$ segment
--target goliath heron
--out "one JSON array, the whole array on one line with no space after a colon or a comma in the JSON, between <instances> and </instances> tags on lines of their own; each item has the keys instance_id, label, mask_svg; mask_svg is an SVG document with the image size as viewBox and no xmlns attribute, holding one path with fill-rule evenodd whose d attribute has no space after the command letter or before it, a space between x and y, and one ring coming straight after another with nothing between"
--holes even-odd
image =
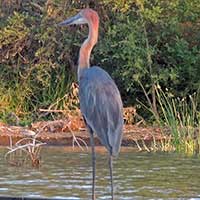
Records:
<instances>
[{"instance_id":1,"label":"goliath heron","mask_svg":"<svg viewBox=\"0 0 200 200\"><path fill-rule=\"evenodd\" d=\"M118 89L115 83L108 73L104 70L97 66L90 67L89 61L91 52L94 46L97 42L98 37L99 19L97 12L91 9L87 8L82 10L76 15L58 24L61 26L76 24L88 24L89 28L89 33L88 37L81 46L79 54L78 69L79 94L80 104L80 108L85 122L87 127L90 134L91 145L92 149L92 162L93 170L92 177L93 175L92 199L95 200L95 159L96 161L94 142L94 133L96 133L102 144L105 146L109 153L109 166L110 170L111 192L112 199L114 198L112 174L112 157L118 155L120 149L122 137L123 121L123 107L121 97Z\"/></svg>"}]
</instances>

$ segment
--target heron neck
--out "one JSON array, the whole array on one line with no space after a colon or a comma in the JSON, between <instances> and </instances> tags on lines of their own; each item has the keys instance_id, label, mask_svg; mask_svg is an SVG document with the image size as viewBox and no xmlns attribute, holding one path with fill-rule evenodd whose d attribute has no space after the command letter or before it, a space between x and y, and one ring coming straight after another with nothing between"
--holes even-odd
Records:
<instances>
[{"instance_id":1,"label":"heron neck","mask_svg":"<svg viewBox=\"0 0 200 200\"><path fill-rule=\"evenodd\" d=\"M80 80L81 75L84 70L90 67L90 55L93 48L97 41L98 37L98 22L94 23L90 23L92 22L88 23L89 27L89 33L88 37L84 42L81 47L79 53L78 71L78 79Z\"/></svg>"}]
</instances>

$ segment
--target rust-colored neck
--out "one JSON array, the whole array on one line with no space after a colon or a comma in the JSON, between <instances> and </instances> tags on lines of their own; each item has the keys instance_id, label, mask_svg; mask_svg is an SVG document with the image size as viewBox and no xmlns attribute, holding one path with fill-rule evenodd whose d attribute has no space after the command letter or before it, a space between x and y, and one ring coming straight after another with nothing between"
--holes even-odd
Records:
<instances>
[{"instance_id":1,"label":"rust-colored neck","mask_svg":"<svg viewBox=\"0 0 200 200\"><path fill-rule=\"evenodd\" d=\"M78 79L80 80L81 75L84 70L90 67L90 61L89 63L90 57L90 55L92 50L94 46L97 42L98 38L98 31L99 21L98 19L96 20L92 20L88 22L89 30L89 34L87 39L85 40L80 49L79 55L78 70Z\"/></svg>"}]
</instances>

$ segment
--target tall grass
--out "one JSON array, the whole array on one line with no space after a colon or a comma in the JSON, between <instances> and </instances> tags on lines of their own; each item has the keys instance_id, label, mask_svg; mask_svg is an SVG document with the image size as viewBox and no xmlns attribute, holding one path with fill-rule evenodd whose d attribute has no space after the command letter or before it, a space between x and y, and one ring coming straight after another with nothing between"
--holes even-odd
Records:
<instances>
[{"instance_id":1,"label":"tall grass","mask_svg":"<svg viewBox=\"0 0 200 200\"><path fill-rule=\"evenodd\" d=\"M182 98L175 97L167 90L164 92L158 84L155 89L158 103L160 108L160 112L159 123L170 128L170 132L172 136L171 145L179 152L183 152L187 154L200 154L199 144L200 146L200 132L199 134L200 128L200 113L198 109L198 105L199 93L195 93L192 95L188 95L188 97Z\"/></svg>"},{"instance_id":2,"label":"tall grass","mask_svg":"<svg viewBox=\"0 0 200 200\"><path fill-rule=\"evenodd\" d=\"M61 67L57 69L52 74L45 69L48 74L48 78L44 77L39 81L36 77L37 73L31 69L27 69L26 77L19 76L21 72L14 72L10 70L7 71L6 75L9 74L13 76L16 75L16 77L11 79L13 81L7 81L2 79L0 82L0 119L3 121L12 125L28 125L32 122L36 120L46 119L50 119L54 118L56 114L53 117L52 114L47 114L43 115L40 111L40 109L57 109L64 110L68 111L72 109L72 98L76 98L73 96L68 96L73 92L74 76L69 74L68 70L63 66L59 66ZM45 83L41 83L41 81L46 81ZM73 105L74 107L77 105Z\"/></svg>"},{"instance_id":3,"label":"tall grass","mask_svg":"<svg viewBox=\"0 0 200 200\"><path fill-rule=\"evenodd\" d=\"M149 105L147 106L140 101L137 101L144 107L151 112L157 124L162 128L163 138L164 138L159 145L157 144L155 145L161 147L156 150L167 151L175 151L184 153L192 155L196 154L200 154L200 105L199 106L200 92L198 91L193 93L193 94L183 98L176 97L167 89L164 91L159 84L155 84L156 105L159 111L155 113L153 109L152 103L147 92L144 88L141 83L140 83L146 97L148 101Z\"/></svg>"}]
</instances>

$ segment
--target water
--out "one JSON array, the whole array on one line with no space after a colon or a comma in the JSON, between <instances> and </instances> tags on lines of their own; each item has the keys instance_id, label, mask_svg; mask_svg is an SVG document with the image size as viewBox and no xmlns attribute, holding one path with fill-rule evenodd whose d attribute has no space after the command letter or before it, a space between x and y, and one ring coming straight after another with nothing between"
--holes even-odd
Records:
<instances>
[{"instance_id":1,"label":"water","mask_svg":"<svg viewBox=\"0 0 200 200\"><path fill-rule=\"evenodd\" d=\"M116 200L152 199L200 199L200 158L194 158L183 156L179 154L149 153L144 153L132 151L122 152L117 160L114 161L115 193ZM91 199L91 158L89 152L70 152L67 148L61 147L51 148L47 147L42 152L42 166L38 169L33 169L30 167L11 167L3 160L4 149L0 149L0 196L7 196L46 197L76 200L86 200ZM101 152L97 152L97 174L96 193L97 199L102 200L110 199L109 184L109 172L107 166L108 162L107 155Z\"/></svg>"}]
</instances>

